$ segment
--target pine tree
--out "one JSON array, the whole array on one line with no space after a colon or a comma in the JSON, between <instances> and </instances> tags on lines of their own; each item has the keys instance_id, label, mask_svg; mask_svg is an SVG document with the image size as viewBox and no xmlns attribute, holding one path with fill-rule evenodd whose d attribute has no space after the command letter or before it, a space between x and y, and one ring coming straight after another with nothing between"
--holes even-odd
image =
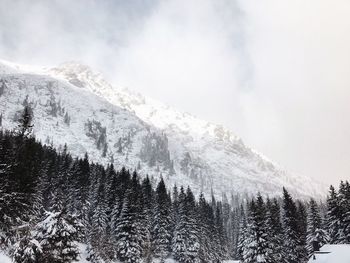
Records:
<instances>
[{"instance_id":1,"label":"pine tree","mask_svg":"<svg viewBox=\"0 0 350 263\"><path fill-rule=\"evenodd\" d=\"M320 248L321 247L325 244L328 243L328 234L323 228L323 223L320 214L318 206L315 200L311 199L309 203L308 215L307 222L307 251L309 255L310 256L314 251L314 247L315 245Z\"/></svg>"},{"instance_id":2,"label":"pine tree","mask_svg":"<svg viewBox=\"0 0 350 263\"><path fill-rule=\"evenodd\" d=\"M221 202L217 202L215 214L215 223L217 239L218 247L217 245L217 250L219 254L219 258L222 259L228 258L227 257L227 238L225 233L223 218L222 208L222 204Z\"/></svg>"},{"instance_id":3,"label":"pine tree","mask_svg":"<svg viewBox=\"0 0 350 263\"><path fill-rule=\"evenodd\" d=\"M297 244L298 242L297 251L297 256L300 262L305 262L308 260L307 255L308 255L306 247L307 243L307 211L305 206L302 202L298 200L297 203Z\"/></svg>"},{"instance_id":4,"label":"pine tree","mask_svg":"<svg viewBox=\"0 0 350 263\"><path fill-rule=\"evenodd\" d=\"M36 196L37 177L40 172L41 156L40 156L42 149L40 145L36 144L33 138L25 138L13 133L6 132L1 134L0 145L0 173L1 177L0 184L0 236L2 244L8 244L15 242L16 236L14 229L28 221L34 211L34 205L37 195Z\"/></svg>"},{"instance_id":5,"label":"pine tree","mask_svg":"<svg viewBox=\"0 0 350 263\"><path fill-rule=\"evenodd\" d=\"M0 82L1 83L0 86L0 95L1 97L4 93L6 87L7 88L5 80L2 79Z\"/></svg>"},{"instance_id":6,"label":"pine tree","mask_svg":"<svg viewBox=\"0 0 350 263\"><path fill-rule=\"evenodd\" d=\"M171 202L168 197L166 188L162 177L156 189L156 201L153 219L154 223L152 229L152 245L153 251L155 256L160 257L162 263L170 252L170 247L172 235L171 236L172 224L172 219Z\"/></svg>"},{"instance_id":7,"label":"pine tree","mask_svg":"<svg viewBox=\"0 0 350 263\"><path fill-rule=\"evenodd\" d=\"M181 262L191 263L195 263L199 261L200 244L199 227L197 223L198 222L197 213L196 215L197 210L194 196L190 188L188 188L185 194L183 187L181 187L179 197L179 217L175 227L174 235L172 243L172 248L173 254L175 259Z\"/></svg>"},{"instance_id":8,"label":"pine tree","mask_svg":"<svg viewBox=\"0 0 350 263\"><path fill-rule=\"evenodd\" d=\"M199 240L198 220L197 215L196 202L193 194L190 188L188 187L186 192L185 203L185 211L187 214L187 231L188 235L187 238L187 242L186 261L189 263L194 263L198 262L198 256L200 247Z\"/></svg>"},{"instance_id":9,"label":"pine tree","mask_svg":"<svg viewBox=\"0 0 350 263\"><path fill-rule=\"evenodd\" d=\"M199 236L200 242L200 246L199 257L202 262L207 262L211 261L212 257L210 254L212 249L211 244L211 233L209 224L208 205L203 195L203 193L202 192L199 198L198 211L200 220L199 223L200 234Z\"/></svg>"},{"instance_id":10,"label":"pine tree","mask_svg":"<svg viewBox=\"0 0 350 263\"><path fill-rule=\"evenodd\" d=\"M69 126L70 124L71 119L67 112L66 112L64 116L64 123Z\"/></svg>"},{"instance_id":11,"label":"pine tree","mask_svg":"<svg viewBox=\"0 0 350 263\"><path fill-rule=\"evenodd\" d=\"M172 208L172 213L173 227L172 232L174 232L175 226L179 219L179 194L178 189L176 185L176 183L173 188Z\"/></svg>"},{"instance_id":12,"label":"pine tree","mask_svg":"<svg viewBox=\"0 0 350 263\"><path fill-rule=\"evenodd\" d=\"M297 247L298 249L298 227L297 208L295 203L285 188L283 188L283 204L282 219L284 231L284 258L286 262L291 263L300 263L299 261Z\"/></svg>"},{"instance_id":13,"label":"pine tree","mask_svg":"<svg viewBox=\"0 0 350 263\"><path fill-rule=\"evenodd\" d=\"M327 202L327 227L329 232L330 238L330 242L331 244L335 244L339 243L339 236L344 236L340 233L342 232L341 223L341 212L338 200L338 195L334 187L330 185L329 197L328 195Z\"/></svg>"},{"instance_id":14,"label":"pine tree","mask_svg":"<svg viewBox=\"0 0 350 263\"><path fill-rule=\"evenodd\" d=\"M142 239L140 222L136 219L138 218L137 211L133 205L134 198L134 194L131 189L128 189L125 196L121 213L118 219L118 222L115 230L116 246L116 252L117 258L123 262L134 263L140 262L143 253L142 246L143 239Z\"/></svg>"},{"instance_id":15,"label":"pine tree","mask_svg":"<svg viewBox=\"0 0 350 263\"><path fill-rule=\"evenodd\" d=\"M185 262L186 258L187 245L186 242L186 220L187 222L186 213L185 209L186 211L185 201L186 195L184 191L183 187L180 188L179 199L178 203L179 205L179 212L178 216L179 218L177 222L176 222L174 234L172 242L172 249L173 255L175 259L181 262Z\"/></svg>"},{"instance_id":16,"label":"pine tree","mask_svg":"<svg viewBox=\"0 0 350 263\"><path fill-rule=\"evenodd\" d=\"M341 228L338 234L338 239L339 243L348 244L350 244L350 186L348 181L344 182L342 180L339 187L338 196L340 212L340 224L341 224L340 228Z\"/></svg>"},{"instance_id":17,"label":"pine tree","mask_svg":"<svg viewBox=\"0 0 350 263\"><path fill-rule=\"evenodd\" d=\"M244 258L245 248L247 243L248 229L247 214L243 206L243 204L241 204L239 213L239 222L238 241L238 255L237 259L243 260Z\"/></svg>"},{"instance_id":18,"label":"pine tree","mask_svg":"<svg viewBox=\"0 0 350 263\"><path fill-rule=\"evenodd\" d=\"M346 202L344 219L344 223L345 229L344 231L346 236L346 240L347 244L350 244L350 185L349 181L346 181L345 184L345 198Z\"/></svg>"},{"instance_id":19,"label":"pine tree","mask_svg":"<svg viewBox=\"0 0 350 263\"><path fill-rule=\"evenodd\" d=\"M268 253L269 253L268 257L270 262L283 262L283 245L282 247L283 239L283 234L281 220L280 206L277 199L272 199L274 200L267 199L266 206L266 223L267 231Z\"/></svg>"},{"instance_id":20,"label":"pine tree","mask_svg":"<svg viewBox=\"0 0 350 263\"><path fill-rule=\"evenodd\" d=\"M76 216L68 214L65 208L61 208L59 204L50 211L45 212L44 219L37 225L37 229L35 233L35 239L38 240L42 250L38 262L47 263L68 263L77 260L79 253L76 243L79 237L79 233L82 226L78 221Z\"/></svg>"},{"instance_id":21,"label":"pine tree","mask_svg":"<svg viewBox=\"0 0 350 263\"><path fill-rule=\"evenodd\" d=\"M86 249L87 255L86 260L93 263L104 263L104 261L100 255L101 254L97 252L96 249L89 244L88 245Z\"/></svg>"},{"instance_id":22,"label":"pine tree","mask_svg":"<svg viewBox=\"0 0 350 263\"><path fill-rule=\"evenodd\" d=\"M43 251L41 246L39 242L37 241L33 235L33 233L29 227L24 228L20 231L23 232L21 237L19 239L14 245L13 251L13 255L12 255L14 262L19 263L37 263L41 259Z\"/></svg>"},{"instance_id":23,"label":"pine tree","mask_svg":"<svg viewBox=\"0 0 350 263\"><path fill-rule=\"evenodd\" d=\"M267 228L266 221L267 223L266 212L266 208L263 199L259 193L257 199L251 201L249 208L249 212L248 229L245 244L243 251L243 262L247 263L260 262L273 262L272 254L269 246Z\"/></svg>"},{"instance_id":24,"label":"pine tree","mask_svg":"<svg viewBox=\"0 0 350 263\"><path fill-rule=\"evenodd\" d=\"M19 117L18 132L19 136L24 137L24 136L28 136L32 133L33 123L32 125L33 116L33 112L29 105L25 105L24 109L20 118Z\"/></svg>"},{"instance_id":25,"label":"pine tree","mask_svg":"<svg viewBox=\"0 0 350 263\"><path fill-rule=\"evenodd\" d=\"M242 239L241 249L242 258L242 262L247 263L251 263L256 261L256 253L257 247L254 229L254 215L256 207L255 202L253 199L249 204L249 206L247 212L247 220L246 227L244 235L244 240L242 235Z\"/></svg>"},{"instance_id":26,"label":"pine tree","mask_svg":"<svg viewBox=\"0 0 350 263\"><path fill-rule=\"evenodd\" d=\"M112 256L109 250L108 252L109 246L109 242L107 234L108 220L107 212L108 208L106 200L105 183L105 176L106 176L105 172L102 172L100 182L96 186L97 189L95 190L93 202L90 209L89 231L89 235L88 242L92 246L93 250L99 253L98 256L104 259L108 259Z\"/></svg>"}]
</instances>

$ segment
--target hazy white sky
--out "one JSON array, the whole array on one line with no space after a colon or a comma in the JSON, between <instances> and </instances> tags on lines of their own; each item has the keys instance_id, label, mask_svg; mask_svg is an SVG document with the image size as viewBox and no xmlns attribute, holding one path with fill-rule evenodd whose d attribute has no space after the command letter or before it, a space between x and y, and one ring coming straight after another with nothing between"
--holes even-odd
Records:
<instances>
[{"instance_id":1,"label":"hazy white sky","mask_svg":"<svg viewBox=\"0 0 350 263\"><path fill-rule=\"evenodd\" d=\"M350 179L350 1L346 0L238 0L171 0L159 1L135 0L125 1L61 0L57 1L37 0L30 1L0 0L0 57L7 60L39 65L55 65L68 60L79 60L102 72L116 84L123 85L205 119L228 126L250 146L261 152L290 171L308 175L324 181L338 184L339 179Z\"/></svg>"}]
</instances>

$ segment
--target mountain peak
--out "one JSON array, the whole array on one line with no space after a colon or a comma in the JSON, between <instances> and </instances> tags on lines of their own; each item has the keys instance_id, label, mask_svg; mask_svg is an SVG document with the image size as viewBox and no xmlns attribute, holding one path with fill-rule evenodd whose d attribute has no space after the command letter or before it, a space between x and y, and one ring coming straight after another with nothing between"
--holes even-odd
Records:
<instances>
[{"instance_id":1,"label":"mountain peak","mask_svg":"<svg viewBox=\"0 0 350 263\"><path fill-rule=\"evenodd\" d=\"M99 73L97 73L89 66L80 62L76 61L67 61L63 63L62 63L59 65L50 69L50 71L58 73L75 74L80 75L78 74L82 74L86 76L93 75L99 75Z\"/></svg>"},{"instance_id":2,"label":"mountain peak","mask_svg":"<svg viewBox=\"0 0 350 263\"><path fill-rule=\"evenodd\" d=\"M103 79L100 73L95 71L90 67L86 65L76 61L68 61L70 62L65 62L58 66L50 69L48 71L49 74L66 80L77 87L82 88L92 85L97 86Z\"/></svg>"}]
</instances>

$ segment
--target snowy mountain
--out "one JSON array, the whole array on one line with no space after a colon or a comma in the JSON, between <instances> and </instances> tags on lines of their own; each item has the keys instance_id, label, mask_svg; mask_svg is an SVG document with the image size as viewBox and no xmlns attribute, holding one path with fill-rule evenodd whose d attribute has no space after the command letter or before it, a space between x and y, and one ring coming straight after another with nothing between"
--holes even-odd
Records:
<instances>
[{"instance_id":1,"label":"snowy mountain","mask_svg":"<svg viewBox=\"0 0 350 263\"><path fill-rule=\"evenodd\" d=\"M325 186L308 178L288 173L248 147L234 134L222 126L201 120L189 114L180 112L149 98L122 88L112 86L100 74L93 71L88 67L74 62L66 63L54 68L37 68L0 61L0 107L2 128L13 129L24 105L30 105L34 113L34 133L41 141L59 147L66 143L69 151L76 156L81 156L88 152L90 159L106 164L112 162L118 167L125 165L127 168L139 170L140 174L148 174L156 180L162 175L169 184L188 185L198 194L201 190L208 195L213 190L217 196L244 193L250 194L259 191L264 194L275 195L280 194L283 185L292 193L301 197L313 196L318 198L325 193Z\"/></svg>"}]
</instances>

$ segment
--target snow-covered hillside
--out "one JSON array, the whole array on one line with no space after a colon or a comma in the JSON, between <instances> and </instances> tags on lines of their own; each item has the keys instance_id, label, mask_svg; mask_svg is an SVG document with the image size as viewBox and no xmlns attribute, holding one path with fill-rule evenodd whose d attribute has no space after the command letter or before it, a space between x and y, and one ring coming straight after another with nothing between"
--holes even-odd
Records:
<instances>
[{"instance_id":1,"label":"snow-covered hillside","mask_svg":"<svg viewBox=\"0 0 350 263\"><path fill-rule=\"evenodd\" d=\"M201 120L189 114L180 112L151 99L122 88L112 86L98 73L93 72L89 67L76 63L66 63L55 68L41 69L0 61L0 111L2 115L2 128L13 128L24 104L29 104L34 112L34 134L43 142L52 144L57 147L66 143L72 154L81 156L88 152L91 160L104 163L113 162L117 167L124 165L131 169L137 169L142 174L148 174L157 179L161 174L170 184L189 185L197 193L203 191L208 195L212 188L216 195L236 193L254 193L258 191L264 194L275 195L281 193L281 187L285 185L294 195L319 197L325 193L325 187L309 178L288 173L280 168L245 145L242 140L224 127Z\"/></svg>"}]
</instances>

